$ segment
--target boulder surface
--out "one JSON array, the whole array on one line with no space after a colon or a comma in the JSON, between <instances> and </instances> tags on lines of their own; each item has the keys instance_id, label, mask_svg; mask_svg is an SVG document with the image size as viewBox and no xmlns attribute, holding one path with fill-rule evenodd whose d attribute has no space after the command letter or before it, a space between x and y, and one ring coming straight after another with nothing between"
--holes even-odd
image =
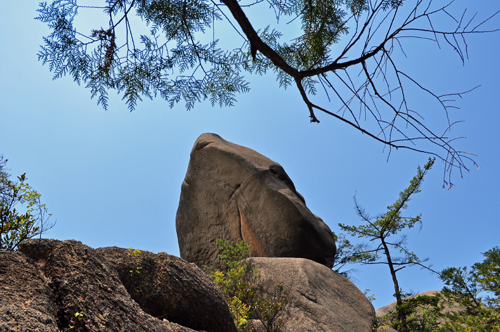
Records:
<instances>
[{"instance_id":1,"label":"boulder surface","mask_svg":"<svg viewBox=\"0 0 500 332\"><path fill-rule=\"evenodd\" d=\"M265 297L271 296L276 290L276 284L282 282L284 290L288 292L288 304L283 315L284 321L283 332L370 332L376 323L375 311L371 303L357 287L345 277L320 264L307 259L295 258L272 258L252 257L245 260L250 267L256 267L259 272L252 282L259 292Z\"/></svg>"},{"instance_id":2,"label":"boulder surface","mask_svg":"<svg viewBox=\"0 0 500 332\"><path fill-rule=\"evenodd\" d=\"M49 287L46 279L37 267L34 261L22 254L10 251L0 250L0 331L15 331L24 332L28 331L55 332L59 331L56 320L56 315L57 309L52 301L53 295L51 288Z\"/></svg>"},{"instance_id":3,"label":"boulder surface","mask_svg":"<svg viewBox=\"0 0 500 332\"><path fill-rule=\"evenodd\" d=\"M102 248L95 250L77 241L43 240L28 240L21 244L18 252L0 251L0 331L66 331L72 326L75 331L145 331L193 332L197 331L218 332L222 331L236 332L236 328L222 294L213 282L199 268L176 257L163 253L135 252L117 248Z\"/></svg>"},{"instance_id":4,"label":"boulder surface","mask_svg":"<svg viewBox=\"0 0 500 332\"><path fill-rule=\"evenodd\" d=\"M239 243L243 240L250 245L251 255L255 257L298 257L310 259L331 268L336 250L333 236L328 226L308 209L304 199L297 191L293 183L281 165L251 149L231 143L214 134L202 134L196 141L191 152L187 173L182 184L180 201L176 219L176 225L181 257L201 267L205 265L218 266L218 249L215 243L216 238Z\"/></svg>"},{"instance_id":5,"label":"boulder surface","mask_svg":"<svg viewBox=\"0 0 500 332\"><path fill-rule=\"evenodd\" d=\"M143 250L135 256L132 251L117 247L97 248L97 253L103 257L118 273L119 278L132 297L146 313L160 319L165 319L196 330L219 331L236 331L235 325L224 297L207 274L195 265L177 257L163 253L154 254Z\"/></svg>"}]
</instances>

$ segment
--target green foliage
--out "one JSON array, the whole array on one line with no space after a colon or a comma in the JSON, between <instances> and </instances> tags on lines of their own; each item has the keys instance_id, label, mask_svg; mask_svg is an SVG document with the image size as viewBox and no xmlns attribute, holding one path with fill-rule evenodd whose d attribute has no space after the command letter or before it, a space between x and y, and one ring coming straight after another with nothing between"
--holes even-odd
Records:
<instances>
[{"instance_id":1,"label":"green foliage","mask_svg":"<svg viewBox=\"0 0 500 332\"><path fill-rule=\"evenodd\" d=\"M133 264L130 270L129 270L131 278L132 278L131 289L133 289L137 292L138 292L142 291L137 287L136 286L138 274L139 274L142 267L138 266L138 262L140 255L141 251L137 249L133 249L132 247L128 249L128 253L126 254L132 258L134 263Z\"/></svg>"},{"instance_id":2,"label":"green foliage","mask_svg":"<svg viewBox=\"0 0 500 332\"><path fill-rule=\"evenodd\" d=\"M187 110L191 109L195 103L208 98L213 105L234 105L235 93L249 92L249 86L240 72L256 72L261 74L271 69L276 72L280 86L287 86L293 82L293 78L265 56L255 57L248 41L241 46L226 50L219 48L217 38L209 42L202 42L202 34L213 28L217 21L227 19L227 15L214 3L206 0L190 1L130 0L120 1L106 0L102 7L79 5L77 0L55 0L50 3L44 2L40 3L38 20L45 22L52 31L44 40L44 45L38 55L43 64L48 64L56 79L69 74L79 84L84 83L91 91L92 97L98 96L98 103L107 109L109 88L120 91L130 110L134 109L138 100L143 97L152 98L159 94L172 106L184 99ZM299 70L309 70L324 66L333 61L330 54L332 45L338 43L343 35L349 33L348 22L353 16L358 16L369 8L367 0L313 1L294 0L290 1L269 0L268 4L274 11L277 18L299 19L302 32L288 43L279 43L282 33L267 26L258 33L259 37L271 46L282 59ZM102 9L109 17L109 27L96 29L87 34L77 28L74 23L77 14L94 9ZM149 27L150 35L140 35L135 41L130 17L133 13ZM385 1L376 10L395 9L401 5L402 1ZM310 93L315 93L318 80L304 77L304 84ZM124 45L118 45L118 28L121 23L126 34Z\"/></svg>"},{"instance_id":3,"label":"green foliage","mask_svg":"<svg viewBox=\"0 0 500 332\"><path fill-rule=\"evenodd\" d=\"M137 249L133 249L132 247L128 249L128 255L132 257L136 258L140 256L141 251ZM139 274L142 267L136 266L135 268L129 271L132 274L136 273Z\"/></svg>"},{"instance_id":4,"label":"green foliage","mask_svg":"<svg viewBox=\"0 0 500 332\"><path fill-rule=\"evenodd\" d=\"M203 99L209 99L213 105L229 106L235 103L235 94L249 91L248 84L239 73L243 60L243 54L219 49L216 40L206 43L195 40L195 35L210 28L214 21L220 19L220 15L208 1L126 1L106 1L107 5L105 11L111 19L118 16L116 26L111 22L109 28L94 30L88 36L77 31L73 21L80 11L97 7L79 6L76 0L57 0L49 4L45 2L40 4L38 19L48 25L52 33L44 39L45 44L39 53L39 58L54 74L54 79L70 74L78 84L85 83L87 88L91 88L91 97L98 96L98 104L108 108L108 89L115 89L122 94L130 110L134 109L138 100L144 96L150 99L159 95L167 101L171 107L182 100L186 102L186 108L191 109L195 103ZM123 13L128 14L133 7L138 17L150 26L150 35L141 35L136 42L132 39L125 47L116 44L117 36L117 25L123 22L129 38L133 38L130 21L119 17Z\"/></svg>"},{"instance_id":5,"label":"green foliage","mask_svg":"<svg viewBox=\"0 0 500 332\"><path fill-rule=\"evenodd\" d=\"M369 294L371 291L371 289L366 289L363 293L370 302L372 302L376 300L376 298L374 294Z\"/></svg>"},{"instance_id":6,"label":"green foliage","mask_svg":"<svg viewBox=\"0 0 500 332\"><path fill-rule=\"evenodd\" d=\"M255 305L255 313L264 326L267 332L280 331L284 323L283 318L279 315L285 310L285 306L288 304L288 300L287 293L283 287L283 283L279 282L276 286L276 290L272 295L265 298L257 298Z\"/></svg>"},{"instance_id":7,"label":"green foliage","mask_svg":"<svg viewBox=\"0 0 500 332\"><path fill-rule=\"evenodd\" d=\"M67 331L83 332L85 329L84 325L82 321L83 320L81 320L84 315L80 312L76 312L72 317L69 324L69 329L64 330Z\"/></svg>"},{"instance_id":8,"label":"green foliage","mask_svg":"<svg viewBox=\"0 0 500 332\"><path fill-rule=\"evenodd\" d=\"M368 246L365 244L358 244L354 245L341 233L338 235L332 232L335 241L336 247L336 253L334 257L334 264L332 268L334 271L350 279L351 275L354 270L352 269L345 271L340 271L345 266L349 264L375 261L377 257L368 251Z\"/></svg>"},{"instance_id":9,"label":"green foliage","mask_svg":"<svg viewBox=\"0 0 500 332\"><path fill-rule=\"evenodd\" d=\"M250 247L244 242L235 245L231 242L218 239L215 241L220 251L219 257L221 265L219 269L206 268L210 275L225 297L234 319L235 324L240 332L255 331L249 321L251 319L256 319L260 320L267 332L279 331L284 322L280 315L283 312L288 301L287 293L284 289L282 283L277 283L275 292L270 296L264 298L257 293L249 280L259 272L255 269L251 269L242 261L250 256Z\"/></svg>"},{"instance_id":10,"label":"green foliage","mask_svg":"<svg viewBox=\"0 0 500 332\"><path fill-rule=\"evenodd\" d=\"M162 97L172 107L181 101L189 111L196 103L209 99L212 105L233 106L237 95L251 90L244 74L273 72L280 87L295 86L307 109L311 122L320 122L315 112L327 114L356 129L392 149L404 148L417 152L428 152L441 158L445 163L444 184L452 188L451 172L456 169L469 171L469 163L477 167L469 152L454 148L455 138L442 136L440 132L448 132L454 121L449 121L451 95L460 96L464 93L434 93L400 69L397 53L406 56L403 45L410 40L430 41L449 46L464 62L468 35L497 31L479 29L499 14L500 10L483 20L461 8L455 15L451 3L431 6L433 1L373 0L268 0L264 1L216 0L99 0L91 4L81 0L54 0L40 3L37 18L51 29L37 57L53 74L55 79L69 74L77 84L83 84L104 108L108 108L108 90L117 90L131 111L142 98ZM418 95L430 95L448 119L436 133L430 129L435 127L424 122L425 116L419 112L418 98L408 98L410 91ZM322 90L333 105L319 105L312 97ZM261 12L274 13L276 20L271 20L270 25L258 27L264 21ZM94 30L75 24L85 22L87 17L93 18ZM249 13L256 16L256 22L251 22ZM443 22L443 17L452 19L450 23ZM417 100L417 105L411 105L410 99ZM415 144L427 144L421 149Z\"/></svg>"},{"instance_id":11,"label":"green foliage","mask_svg":"<svg viewBox=\"0 0 500 332\"><path fill-rule=\"evenodd\" d=\"M239 244L233 245L232 242L216 239L216 243L219 249L220 253L218 256L220 261L221 267L225 270L235 269L241 265L240 261L250 257L250 246L243 241Z\"/></svg>"},{"instance_id":12,"label":"green foliage","mask_svg":"<svg viewBox=\"0 0 500 332\"><path fill-rule=\"evenodd\" d=\"M440 277L446 285L440 293L435 296L420 296L413 298L403 299L402 304L396 306L396 310L390 313L381 321L385 324L392 327L399 331L406 329L405 331L446 332L500 332L500 308L499 304L500 288L498 281L500 277L500 250L498 246L482 254L486 257L483 262L474 264L470 269L465 267L457 268L453 267L445 269L440 273ZM400 316L406 316L406 323L404 328ZM378 329L382 331L383 327Z\"/></svg>"},{"instance_id":13,"label":"green foliage","mask_svg":"<svg viewBox=\"0 0 500 332\"><path fill-rule=\"evenodd\" d=\"M41 203L40 199L41 195L26 182L27 178L25 173L17 177L18 181L13 181L9 179L10 175L6 171L5 166L7 161L0 155L0 249L13 250L17 250L19 244L23 241L44 233L54 226L54 224L49 224L48 221L51 215L47 211L46 205Z\"/></svg>"},{"instance_id":14,"label":"green foliage","mask_svg":"<svg viewBox=\"0 0 500 332\"><path fill-rule=\"evenodd\" d=\"M433 296L421 295L419 296L403 299L401 305L396 305L395 311L390 312L385 318L391 327L399 331L424 332L431 332L436 331L439 326L438 318L440 317L439 297ZM401 316L405 317L404 325L400 319Z\"/></svg>"},{"instance_id":15,"label":"green foliage","mask_svg":"<svg viewBox=\"0 0 500 332\"><path fill-rule=\"evenodd\" d=\"M500 247L495 247L483 253L485 259L480 263L475 263L470 270L465 267L459 268L448 268L443 270L440 276L446 286L442 291L442 297L448 303L458 303L462 309L460 312L450 312L444 315L446 318L446 322L443 326L442 331L500 331Z\"/></svg>"}]
</instances>

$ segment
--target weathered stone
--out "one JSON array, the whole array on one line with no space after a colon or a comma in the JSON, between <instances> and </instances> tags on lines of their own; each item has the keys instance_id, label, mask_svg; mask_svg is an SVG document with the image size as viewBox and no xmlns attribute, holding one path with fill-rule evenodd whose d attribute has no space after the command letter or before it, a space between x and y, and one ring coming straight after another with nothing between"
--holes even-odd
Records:
<instances>
[{"instance_id":1,"label":"weathered stone","mask_svg":"<svg viewBox=\"0 0 500 332\"><path fill-rule=\"evenodd\" d=\"M31 331L28 327L35 326L32 331L61 331L73 326L75 331L150 331L191 332L198 330L213 332L235 332L236 329L222 295L215 285L199 268L180 259L163 253L157 255L147 252L142 252L137 256L129 256L127 250L118 248L102 248L95 250L77 241L42 240L25 241L19 249L36 260L39 267L22 253L2 252L24 262L27 272L15 272L18 264L5 259L0 260L0 273L2 284L6 284L1 294L0 324L10 324L8 331ZM13 320L27 321L18 326L10 327ZM18 307L23 305L30 310L20 311ZM22 285L23 281L27 286L22 288L8 285ZM17 306L15 312L11 308L11 303ZM42 329L42 323L50 327Z\"/></svg>"},{"instance_id":2,"label":"weathered stone","mask_svg":"<svg viewBox=\"0 0 500 332\"><path fill-rule=\"evenodd\" d=\"M132 297L145 312L160 319L166 319L196 330L205 330L211 332L237 332L224 296L209 277L195 265L191 264L180 258L163 253L155 254L146 251L142 251L136 256L131 252L121 248L109 247L96 250L118 273L120 279Z\"/></svg>"},{"instance_id":3,"label":"weathered stone","mask_svg":"<svg viewBox=\"0 0 500 332\"><path fill-rule=\"evenodd\" d=\"M207 265L216 266L218 249L214 241L218 238L239 243L243 240L250 246L252 256L261 257L297 257L308 258L331 268L336 249L332 234L328 226L307 208L303 197L297 192L293 183L280 165L251 149L228 142L214 134L203 134L198 138L193 147L186 176L182 186L180 201L176 219L176 224L181 257L200 266Z\"/></svg>"},{"instance_id":4,"label":"weathered stone","mask_svg":"<svg viewBox=\"0 0 500 332\"><path fill-rule=\"evenodd\" d=\"M285 291L288 291L289 302L283 315L284 321L283 332L369 332L376 323L375 311L371 303L355 285L343 276L322 265L307 259L295 258L271 258L251 257L246 260L247 265L257 268L259 272L252 282L260 293L264 296L270 296L275 292L277 283L282 282Z\"/></svg>"},{"instance_id":5,"label":"weathered stone","mask_svg":"<svg viewBox=\"0 0 500 332\"><path fill-rule=\"evenodd\" d=\"M169 322L157 319L145 313L136 302L132 300L129 294L116 275L93 249L75 241L64 241L54 248L48 257L45 268L45 274L51 281L52 288L55 295L55 302L58 308L58 322L60 327L72 325L90 331L163 331L193 331L189 328L177 327L172 329ZM76 312L83 314L78 319L73 320Z\"/></svg>"},{"instance_id":6,"label":"weathered stone","mask_svg":"<svg viewBox=\"0 0 500 332\"><path fill-rule=\"evenodd\" d=\"M33 260L20 253L10 251L0 250L0 331L39 332L59 332L56 321L56 309L52 299L52 292L45 278Z\"/></svg>"}]
</instances>

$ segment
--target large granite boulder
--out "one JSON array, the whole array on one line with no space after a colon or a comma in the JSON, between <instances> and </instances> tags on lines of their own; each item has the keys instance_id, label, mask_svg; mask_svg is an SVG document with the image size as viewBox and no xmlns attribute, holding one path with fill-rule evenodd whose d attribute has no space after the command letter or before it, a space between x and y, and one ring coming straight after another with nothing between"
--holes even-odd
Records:
<instances>
[{"instance_id":1,"label":"large granite boulder","mask_svg":"<svg viewBox=\"0 0 500 332\"><path fill-rule=\"evenodd\" d=\"M252 257L245 260L249 267L255 267L259 272L256 277L251 279L258 292L265 298L273 295L276 290L276 285L281 282L284 290L288 292L288 304L283 314L284 321L283 332L370 332L376 323L375 311L371 303L357 287L345 277L318 263L303 258L274 258Z\"/></svg>"},{"instance_id":2,"label":"large granite boulder","mask_svg":"<svg viewBox=\"0 0 500 332\"><path fill-rule=\"evenodd\" d=\"M144 251L136 255L124 249L114 248L102 248L95 250L76 241L32 240L21 243L19 252L0 251L0 331L67 331L70 325L77 331L150 331L189 332L200 331L217 332L222 331L237 332L224 299L217 287L199 268L180 259L163 253L155 255Z\"/></svg>"},{"instance_id":3,"label":"large granite boulder","mask_svg":"<svg viewBox=\"0 0 500 332\"><path fill-rule=\"evenodd\" d=\"M214 134L202 134L196 141L192 150L186 176L182 184L181 197L176 219L176 225L181 257L200 266L209 265L216 266L218 262L218 249L214 241L219 238L239 243L243 240L250 245L251 255L257 257L300 257L310 259L331 268L336 250L333 236L328 226L308 209L304 199L298 192L282 166L251 149L231 143Z\"/></svg>"}]
</instances>

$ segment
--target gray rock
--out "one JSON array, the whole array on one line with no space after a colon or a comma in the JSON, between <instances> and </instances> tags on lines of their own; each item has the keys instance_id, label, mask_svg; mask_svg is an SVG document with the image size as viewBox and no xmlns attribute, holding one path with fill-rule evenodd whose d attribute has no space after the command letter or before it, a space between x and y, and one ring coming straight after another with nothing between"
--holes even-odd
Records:
<instances>
[{"instance_id":1,"label":"gray rock","mask_svg":"<svg viewBox=\"0 0 500 332\"><path fill-rule=\"evenodd\" d=\"M289 303L283 315L284 321L283 332L370 332L376 321L375 311L371 303L357 287L345 277L320 264L307 259L295 258L259 258L253 257L246 260L249 266L256 267L260 272L252 282L264 296L270 296L275 291L277 282L283 282L284 289L288 291Z\"/></svg>"},{"instance_id":2,"label":"gray rock","mask_svg":"<svg viewBox=\"0 0 500 332\"><path fill-rule=\"evenodd\" d=\"M181 257L200 266L218 264L218 249L214 241L218 238L239 243L243 240L250 246L252 256L261 257L297 257L308 258L331 268L336 250L334 240L329 227L308 209L303 198L297 191L293 183L282 167L277 163L251 149L231 143L214 134L203 134L198 138L193 147L186 176L182 186L180 201L176 219L176 225Z\"/></svg>"}]
</instances>

